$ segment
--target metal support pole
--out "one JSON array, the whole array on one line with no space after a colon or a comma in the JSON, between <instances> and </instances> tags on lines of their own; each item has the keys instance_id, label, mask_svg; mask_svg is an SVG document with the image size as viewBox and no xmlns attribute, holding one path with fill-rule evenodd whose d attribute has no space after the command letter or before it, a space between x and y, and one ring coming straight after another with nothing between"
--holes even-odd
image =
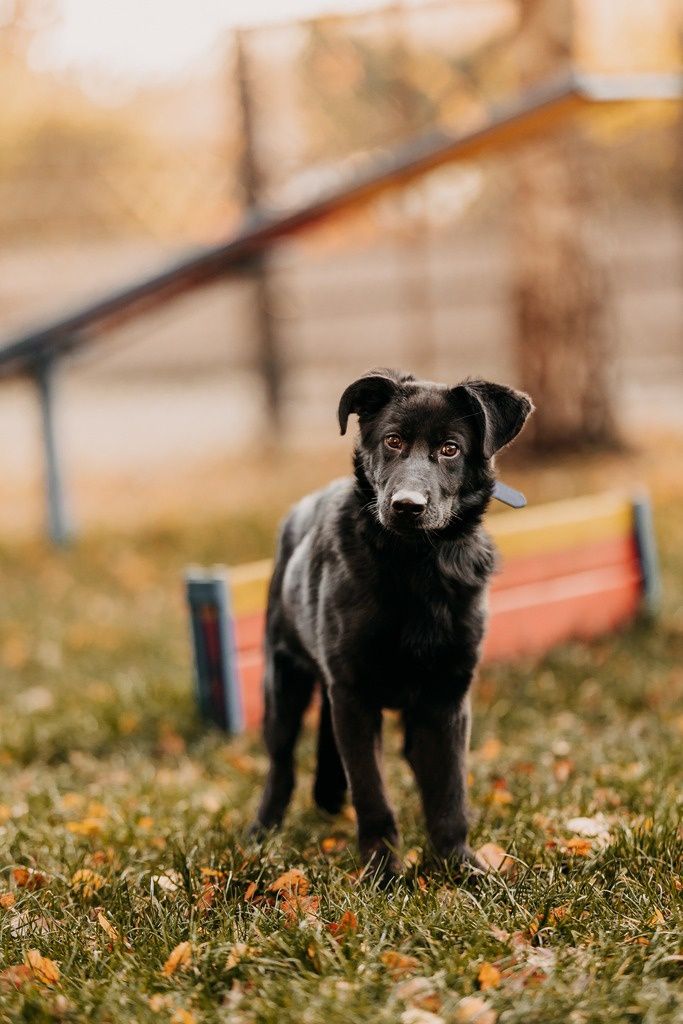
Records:
<instances>
[{"instance_id":1,"label":"metal support pole","mask_svg":"<svg viewBox=\"0 0 683 1024\"><path fill-rule=\"evenodd\" d=\"M49 358L41 360L35 371L35 380L39 397L44 455L45 489L46 494L47 526L49 537L56 545L65 545L72 536L72 529L66 508L60 455L56 435L54 415L55 405L55 386L56 360Z\"/></svg>"},{"instance_id":2,"label":"metal support pole","mask_svg":"<svg viewBox=\"0 0 683 1024\"><path fill-rule=\"evenodd\" d=\"M254 290L254 301L256 344L256 363L265 391L267 417L271 428L280 428L282 419L284 364L274 313L273 288L272 275L269 268L269 258L263 251L254 254L249 264ZM253 97L245 30L236 30L235 35L235 70L241 111L243 144L241 174L245 200L248 208L252 210L258 209L263 189L263 177L258 158L255 132L254 101Z\"/></svg>"}]
</instances>

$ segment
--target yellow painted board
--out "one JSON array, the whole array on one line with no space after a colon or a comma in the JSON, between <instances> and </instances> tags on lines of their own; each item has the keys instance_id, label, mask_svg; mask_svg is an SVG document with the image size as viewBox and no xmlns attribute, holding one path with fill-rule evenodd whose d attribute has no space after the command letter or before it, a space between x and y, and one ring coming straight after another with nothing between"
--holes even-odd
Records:
<instances>
[{"instance_id":1,"label":"yellow painted board","mask_svg":"<svg viewBox=\"0 0 683 1024\"><path fill-rule=\"evenodd\" d=\"M633 513L632 500L618 493L564 500L491 517L486 524L504 557L512 557L542 554L549 551L558 551L611 538L626 536L633 532Z\"/></svg>"},{"instance_id":2,"label":"yellow painted board","mask_svg":"<svg viewBox=\"0 0 683 1024\"><path fill-rule=\"evenodd\" d=\"M528 556L563 550L630 534L633 529L632 500L619 494L607 494L559 501L518 511L501 513L488 519L487 526L505 558ZM259 613L265 609L272 564L270 559L231 568L229 572L233 612L239 616Z\"/></svg>"}]
</instances>

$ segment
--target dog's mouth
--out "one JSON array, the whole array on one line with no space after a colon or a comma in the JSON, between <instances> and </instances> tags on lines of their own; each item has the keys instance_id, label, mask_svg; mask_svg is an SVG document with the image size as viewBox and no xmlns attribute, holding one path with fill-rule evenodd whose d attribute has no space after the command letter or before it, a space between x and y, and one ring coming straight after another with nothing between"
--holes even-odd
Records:
<instances>
[{"instance_id":1,"label":"dog's mouth","mask_svg":"<svg viewBox=\"0 0 683 1024\"><path fill-rule=\"evenodd\" d=\"M426 508L422 514L418 515L402 512L395 512L390 507L386 509L380 508L378 512L378 517L381 524L385 529L402 536L420 535L432 531L437 531L447 526L456 515L455 510L450 510L450 514L445 510L430 506Z\"/></svg>"}]
</instances>

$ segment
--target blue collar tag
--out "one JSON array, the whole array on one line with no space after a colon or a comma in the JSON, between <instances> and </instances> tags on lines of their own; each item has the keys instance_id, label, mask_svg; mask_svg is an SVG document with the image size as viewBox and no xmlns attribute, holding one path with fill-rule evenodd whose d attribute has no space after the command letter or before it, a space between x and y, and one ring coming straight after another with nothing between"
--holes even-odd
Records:
<instances>
[{"instance_id":1,"label":"blue collar tag","mask_svg":"<svg viewBox=\"0 0 683 1024\"><path fill-rule=\"evenodd\" d=\"M522 508L526 506L527 502L525 496L519 491L497 480L493 490L493 497L505 504L513 508Z\"/></svg>"}]
</instances>

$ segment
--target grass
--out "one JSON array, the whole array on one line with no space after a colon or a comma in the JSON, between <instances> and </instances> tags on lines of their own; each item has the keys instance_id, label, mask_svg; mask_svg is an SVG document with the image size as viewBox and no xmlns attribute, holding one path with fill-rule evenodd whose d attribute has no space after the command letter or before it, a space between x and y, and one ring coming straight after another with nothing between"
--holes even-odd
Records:
<instances>
[{"instance_id":1,"label":"grass","mask_svg":"<svg viewBox=\"0 0 683 1024\"><path fill-rule=\"evenodd\" d=\"M301 784L285 831L262 848L244 840L265 767L260 744L253 737L230 742L199 724L193 706L180 574L184 564L259 557L271 548L272 515L217 520L199 527L146 530L131 537L91 536L63 555L29 543L0 549L0 665L3 699L0 709L0 1021L263 1022L433 1024L479 1019L480 1024L590 1024L601 1021L658 1022L681 1020L683 954L681 792L683 773L683 528L678 497L668 497L657 508L665 568L665 608L661 620L594 643L569 645L541 662L484 669L475 698L472 774L473 844L496 843L514 858L505 871L461 886L444 874L424 874L420 862L424 837L413 785L397 754L399 736L388 724L389 783L400 817L409 867L406 880L387 893L358 881L351 819L324 820L310 807L312 740L307 734L301 748ZM293 897L268 890L279 875L295 867L305 874L309 889ZM59 979L50 979L50 965L15 972L33 950L58 965ZM173 949L189 941L192 960L163 970ZM589 818L602 836L584 837L577 816ZM478 1019L468 995L484 1000Z\"/></svg>"}]
</instances>

